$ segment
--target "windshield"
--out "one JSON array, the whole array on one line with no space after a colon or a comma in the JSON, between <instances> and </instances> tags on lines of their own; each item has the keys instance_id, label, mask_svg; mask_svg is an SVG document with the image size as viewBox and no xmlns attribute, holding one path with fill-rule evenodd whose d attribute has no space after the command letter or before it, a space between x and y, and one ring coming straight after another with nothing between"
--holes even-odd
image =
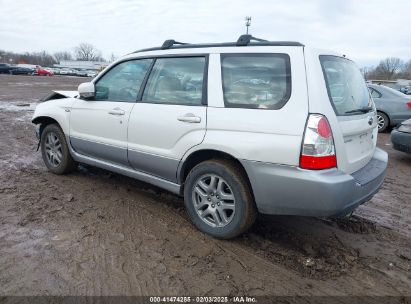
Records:
<instances>
[{"instance_id":1,"label":"windshield","mask_svg":"<svg viewBox=\"0 0 411 304\"><path fill-rule=\"evenodd\" d=\"M328 94L336 114L340 116L347 115L356 115L365 113L373 109L372 99L371 98L364 79L361 73L357 67L352 61L345 58L335 56L321 55L320 59L326 83Z\"/></svg>"}]
</instances>

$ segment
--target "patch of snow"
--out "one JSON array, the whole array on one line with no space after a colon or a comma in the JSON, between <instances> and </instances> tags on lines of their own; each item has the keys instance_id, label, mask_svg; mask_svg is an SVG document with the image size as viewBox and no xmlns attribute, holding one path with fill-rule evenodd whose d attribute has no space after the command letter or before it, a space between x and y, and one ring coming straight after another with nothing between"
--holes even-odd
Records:
<instances>
[{"instance_id":1,"label":"patch of snow","mask_svg":"<svg viewBox=\"0 0 411 304\"><path fill-rule=\"evenodd\" d=\"M37 103L33 102L21 101L5 102L1 101L0 104L0 110L10 111L14 112L27 111L34 111L36 107Z\"/></svg>"}]
</instances>

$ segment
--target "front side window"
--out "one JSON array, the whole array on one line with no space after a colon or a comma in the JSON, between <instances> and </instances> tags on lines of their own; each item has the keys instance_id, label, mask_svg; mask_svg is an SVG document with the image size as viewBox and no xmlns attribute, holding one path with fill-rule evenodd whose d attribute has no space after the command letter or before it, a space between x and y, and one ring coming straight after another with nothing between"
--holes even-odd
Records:
<instances>
[{"instance_id":1,"label":"front side window","mask_svg":"<svg viewBox=\"0 0 411 304\"><path fill-rule=\"evenodd\" d=\"M129 102L136 102L141 85L152 61L152 59L140 59L138 60L131 60L120 63L111 69L98 80L95 86L95 100L100 101Z\"/></svg>"},{"instance_id":2,"label":"front side window","mask_svg":"<svg viewBox=\"0 0 411 304\"><path fill-rule=\"evenodd\" d=\"M230 107L258 109L279 109L289 100L291 93L291 81L290 60L288 55L284 54L223 54L221 58L222 75L225 106Z\"/></svg>"},{"instance_id":3,"label":"front side window","mask_svg":"<svg viewBox=\"0 0 411 304\"><path fill-rule=\"evenodd\" d=\"M203 99L205 63L205 57L183 57L179 58L157 58L146 85L142 99L143 102L147 102L167 104L196 105L201 105Z\"/></svg>"},{"instance_id":4,"label":"front side window","mask_svg":"<svg viewBox=\"0 0 411 304\"><path fill-rule=\"evenodd\" d=\"M350 60L341 57L326 55L321 55L320 59L326 83L328 94L336 114L340 116L365 114L372 106L372 101L364 79L358 67Z\"/></svg>"}]
</instances>

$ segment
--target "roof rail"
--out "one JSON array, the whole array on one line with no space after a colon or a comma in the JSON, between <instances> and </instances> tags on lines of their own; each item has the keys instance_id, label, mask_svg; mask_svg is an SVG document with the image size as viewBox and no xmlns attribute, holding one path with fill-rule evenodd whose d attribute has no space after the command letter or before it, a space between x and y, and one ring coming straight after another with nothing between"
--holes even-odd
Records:
<instances>
[{"instance_id":1,"label":"roof rail","mask_svg":"<svg viewBox=\"0 0 411 304\"><path fill-rule=\"evenodd\" d=\"M236 46L247 46L251 41L252 40L260 42L269 42L266 40L254 37L253 36L248 34L245 34L240 36L236 43Z\"/></svg>"},{"instance_id":2,"label":"roof rail","mask_svg":"<svg viewBox=\"0 0 411 304\"><path fill-rule=\"evenodd\" d=\"M248 35L241 35L236 42L215 43L201 44L194 44L179 42L172 39L164 41L161 47L155 47L143 49L133 52L136 53L149 51L162 50L172 49L189 48L198 48L221 47L228 47L251 46L299 46L304 47L304 45L298 42L288 41L268 41L263 39L257 38L247 34Z\"/></svg>"},{"instance_id":3,"label":"roof rail","mask_svg":"<svg viewBox=\"0 0 411 304\"><path fill-rule=\"evenodd\" d=\"M172 46L176 44L183 45L187 44L188 43L179 42L171 39L169 40L164 41L164 42L161 47L161 49L168 49L172 47Z\"/></svg>"}]
</instances>

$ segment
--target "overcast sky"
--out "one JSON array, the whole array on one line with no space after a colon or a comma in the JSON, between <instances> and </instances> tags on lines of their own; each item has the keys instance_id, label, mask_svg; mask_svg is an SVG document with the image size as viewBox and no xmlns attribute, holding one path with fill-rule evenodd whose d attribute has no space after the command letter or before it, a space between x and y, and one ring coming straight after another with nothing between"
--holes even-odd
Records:
<instances>
[{"instance_id":1,"label":"overcast sky","mask_svg":"<svg viewBox=\"0 0 411 304\"><path fill-rule=\"evenodd\" d=\"M411 0L288 0L284 1L268 0L132 0L0 0L0 49L20 52L45 50L50 52L70 50L81 42L89 42L102 51L104 57L109 58L112 53L120 56L141 48L161 45L164 40L172 38L179 41L198 43L235 41L239 35L245 32L244 19L246 15L252 16L251 35L271 40L295 40L311 46L330 49L340 52L357 61L360 66L377 64L380 59L389 56L399 57L405 60L411 59Z\"/></svg>"}]
</instances>

